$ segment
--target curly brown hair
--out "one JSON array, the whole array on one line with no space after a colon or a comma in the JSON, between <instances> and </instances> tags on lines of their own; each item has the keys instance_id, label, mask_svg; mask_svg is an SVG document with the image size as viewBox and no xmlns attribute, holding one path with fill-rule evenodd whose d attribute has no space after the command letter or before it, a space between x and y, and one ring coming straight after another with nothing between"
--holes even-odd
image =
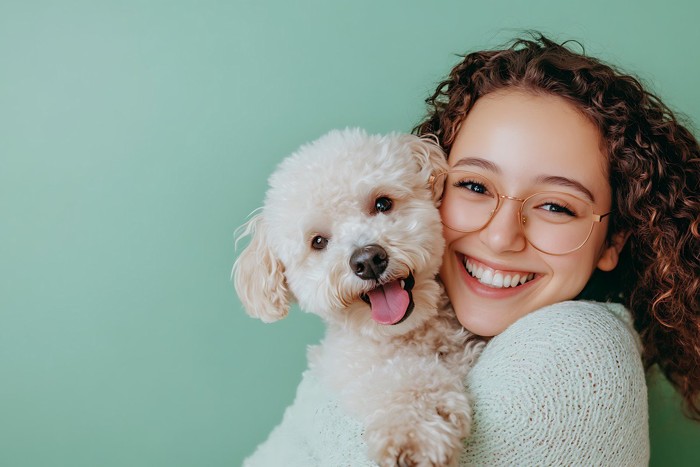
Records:
<instances>
[{"instance_id":1,"label":"curly brown hair","mask_svg":"<svg viewBox=\"0 0 700 467\"><path fill-rule=\"evenodd\" d=\"M684 399L686 415L700 421L700 150L697 140L672 111L636 79L599 60L574 51L535 32L529 39L516 39L505 49L469 53L438 86L434 94L427 99L428 115L412 132L420 135L434 134L448 154L463 120L480 97L500 89L511 88L559 96L571 103L597 126L602 138L608 162L609 179L613 195L613 213L607 238L618 232L630 233L617 266L612 272L596 271L579 298L622 302L632 311L636 328L644 344L643 359L646 369L657 364Z\"/></svg>"}]
</instances>

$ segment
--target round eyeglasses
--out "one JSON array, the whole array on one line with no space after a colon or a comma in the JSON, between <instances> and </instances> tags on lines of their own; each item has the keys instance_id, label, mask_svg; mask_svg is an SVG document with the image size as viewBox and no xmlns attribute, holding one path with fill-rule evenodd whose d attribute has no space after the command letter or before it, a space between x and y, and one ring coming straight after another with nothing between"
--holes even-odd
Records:
<instances>
[{"instance_id":1,"label":"round eyeglasses","mask_svg":"<svg viewBox=\"0 0 700 467\"><path fill-rule=\"evenodd\" d=\"M596 214L591 203L568 193L551 191L535 193L525 198L519 198L498 193L493 182L479 174L457 170L452 170L436 175L433 180L434 188L443 188L442 194L441 215L443 224L451 230L467 233L478 231L486 227L500 207L502 200L512 200L522 203L518 212L519 224L526 239L534 248L545 253L555 255L564 255L580 249L589 239L595 223L599 223L611 213Z\"/></svg>"}]
</instances>

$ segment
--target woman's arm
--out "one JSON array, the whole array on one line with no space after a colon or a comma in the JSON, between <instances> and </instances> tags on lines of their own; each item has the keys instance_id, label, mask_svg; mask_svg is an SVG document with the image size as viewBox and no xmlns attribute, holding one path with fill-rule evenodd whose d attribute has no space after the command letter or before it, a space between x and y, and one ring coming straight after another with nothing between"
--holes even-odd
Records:
<instances>
[{"instance_id":1,"label":"woman's arm","mask_svg":"<svg viewBox=\"0 0 700 467\"><path fill-rule=\"evenodd\" d=\"M266 441L261 444L251 456L244 461L243 467L311 467L351 465L361 467L370 467L376 465L367 459L367 448L362 438L362 427L360 423L346 414L340 407L337 398L321 384L313 368L305 372L299 385L294 403L286 409L282 422L273 430Z\"/></svg>"},{"instance_id":2,"label":"woman's arm","mask_svg":"<svg viewBox=\"0 0 700 467\"><path fill-rule=\"evenodd\" d=\"M581 302L565 302L536 311L520 320L490 342L466 380L474 403L473 435L466 441L461 465L542 465L565 464L616 465L648 465L649 451L646 389L637 338L627 321L629 313L620 306ZM362 467L376 465L367 459L361 424L344 413L336 398L322 386L312 369L305 373L293 405L288 408L282 422L244 465L248 467L349 465Z\"/></svg>"}]
</instances>

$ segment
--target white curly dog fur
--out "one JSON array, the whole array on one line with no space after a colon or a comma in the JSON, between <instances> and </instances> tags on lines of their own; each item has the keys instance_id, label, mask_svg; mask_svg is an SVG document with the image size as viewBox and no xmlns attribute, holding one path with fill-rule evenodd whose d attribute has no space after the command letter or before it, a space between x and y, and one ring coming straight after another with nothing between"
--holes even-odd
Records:
<instances>
[{"instance_id":1,"label":"white curly dog fur","mask_svg":"<svg viewBox=\"0 0 700 467\"><path fill-rule=\"evenodd\" d=\"M344 409L364 424L369 457L383 466L443 466L457 463L463 439L469 434L471 422L470 404L463 385L464 377L483 346L459 325L436 278L444 248L438 206L441 189L431 187L431 177L447 168L443 151L433 140L404 134L368 135L358 128L332 132L304 146L282 162L270 178L264 207L246 224L240 237L253 236L250 242L238 258L233 269L235 287L248 313L268 323L286 317L291 302L296 300L302 309L319 315L328 325L322 344L309 352L310 365L318 370L323 382L337 393Z\"/></svg>"}]
</instances>

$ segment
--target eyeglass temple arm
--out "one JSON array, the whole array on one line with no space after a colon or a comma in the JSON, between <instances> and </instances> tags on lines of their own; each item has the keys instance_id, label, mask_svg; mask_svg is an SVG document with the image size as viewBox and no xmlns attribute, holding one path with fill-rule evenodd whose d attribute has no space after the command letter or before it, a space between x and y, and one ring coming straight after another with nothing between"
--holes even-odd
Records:
<instances>
[{"instance_id":1,"label":"eyeglass temple arm","mask_svg":"<svg viewBox=\"0 0 700 467\"><path fill-rule=\"evenodd\" d=\"M599 214L593 214L593 221L598 223L602 221L602 219L611 214L612 211L609 212L604 214L597 215Z\"/></svg>"}]
</instances>

